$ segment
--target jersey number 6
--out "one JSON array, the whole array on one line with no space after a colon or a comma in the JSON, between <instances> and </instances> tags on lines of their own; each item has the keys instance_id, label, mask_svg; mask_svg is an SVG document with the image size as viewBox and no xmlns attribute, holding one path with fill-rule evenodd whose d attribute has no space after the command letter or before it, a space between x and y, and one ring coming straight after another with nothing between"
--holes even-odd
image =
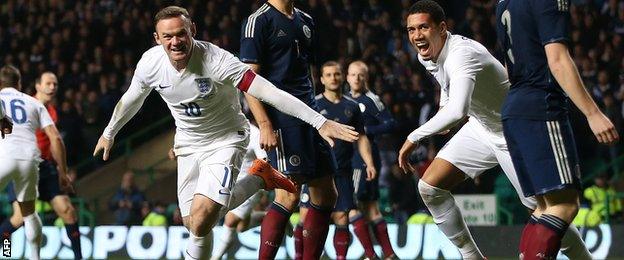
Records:
<instances>
[{"instance_id":1,"label":"jersey number 6","mask_svg":"<svg viewBox=\"0 0 624 260\"><path fill-rule=\"evenodd\" d=\"M10 106L11 116L13 123L20 124L25 123L27 120L27 115L26 111L24 107L26 103L22 100L18 99L14 99L9 102ZM2 103L3 108L6 108L5 103L4 101L0 102Z\"/></svg>"}]
</instances>

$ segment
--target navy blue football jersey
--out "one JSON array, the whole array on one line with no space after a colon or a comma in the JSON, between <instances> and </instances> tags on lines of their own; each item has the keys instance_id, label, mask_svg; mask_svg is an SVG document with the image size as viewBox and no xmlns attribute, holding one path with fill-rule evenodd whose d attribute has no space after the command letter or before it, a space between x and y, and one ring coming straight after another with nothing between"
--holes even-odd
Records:
<instances>
[{"instance_id":1,"label":"navy blue football jersey","mask_svg":"<svg viewBox=\"0 0 624 260\"><path fill-rule=\"evenodd\" d=\"M349 97L343 96L337 104L330 101L321 94L318 94L316 98L319 113L327 118L343 124L353 126L360 133L364 133L364 125L362 115L358 103ZM350 143L340 140L335 140L335 145L332 149L336 157L339 170L351 170L351 162L354 152L354 146Z\"/></svg>"},{"instance_id":2,"label":"navy blue football jersey","mask_svg":"<svg viewBox=\"0 0 624 260\"><path fill-rule=\"evenodd\" d=\"M240 58L243 62L256 64L260 66L259 74L267 79L279 88L298 98L312 108L316 109L310 70L310 65L315 62L314 46L316 41L313 21L312 17L296 8L292 18L288 17L266 2L242 23ZM266 106L267 112L275 128L306 124L300 120L282 113L272 107Z\"/></svg>"},{"instance_id":3,"label":"navy blue football jersey","mask_svg":"<svg viewBox=\"0 0 624 260\"><path fill-rule=\"evenodd\" d=\"M358 103L362 115L366 134L371 143L373 155L377 168L379 168L380 160L379 151L374 136L393 132L396 126L396 122L390 113L386 108L378 96L368 90L367 92L357 97L353 97L350 92L350 97ZM359 153L354 153L353 160L353 167L360 168L364 163Z\"/></svg>"},{"instance_id":4,"label":"navy blue football jersey","mask_svg":"<svg viewBox=\"0 0 624 260\"><path fill-rule=\"evenodd\" d=\"M567 97L550 72L544 46L550 43L569 43L569 0L500 0L497 5L496 15L497 19L497 36L505 54L505 60L511 85L509 92L502 109L502 118L521 118L537 120L553 120L567 116L568 106Z\"/></svg>"}]
</instances>

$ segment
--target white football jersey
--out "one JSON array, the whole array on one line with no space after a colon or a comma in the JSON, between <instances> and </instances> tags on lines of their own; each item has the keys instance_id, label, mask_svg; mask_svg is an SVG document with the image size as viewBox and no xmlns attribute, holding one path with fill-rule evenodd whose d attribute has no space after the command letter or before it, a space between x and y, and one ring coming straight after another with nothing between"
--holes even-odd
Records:
<instances>
[{"instance_id":1,"label":"white football jersey","mask_svg":"<svg viewBox=\"0 0 624 260\"><path fill-rule=\"evenodd\" d=\"M124 96L128 95L132 101L140 106L151 90L156 90L166 103L175 120L176 130L174 149L178 155L215 149L224 146L246 144L249 130L249 123L241 111L241 107L238 99L239 91L236 87L249 67L230 53L208 42L194 40L191 53L191 57L187 66L183 71L177 71L171 63L163 47L159 45L153 47L144 53L137 65L130 87ZM104 137L112 138L129 119L122 114L118 117L114 114L112 119L104 133ZM118 107L133 104L122 104L125 100L123 96ZM128 111L136 109L132 106Z\"/></svg>"},{"instance_id":2,"label":"white football jersey","mask_svg":"<svg viewBox=\"0 0 624 260\"><path fill-rule=\"evenodd\" d=\"M44 128L54 123L46 109L41 102L34 98L13 88L5 88L0 91L1 105L4 107L7 117L11 118L13 125L13 130L11 134L6 135L4 139L0 139L0 157L21 160L40 160L40 151L38 147L35 132L38 129Z\"/></svg>"},{"instance_id":3,"label":"white football jersey","mask_svg":"<svg viewBox=\"0 0 624 260\"><path fill-rule=\"evenodd\" d=\"M267 158L267 152L260 147L260 130L254 125L250 124L250 141L247 148L241 168L240 173L247 173L248 168L251 167L253 160L258 159ZM243 174L239 174L239 177Z\"/></svg>"},{"instance_id":4,"label":"white football jersey","mask_svg":"<svg viewBox=\"0 0 624 260\"><path fill-rule=\"evenodd\" d=\"M440 99L440 106L445 106L449 99L449 91L453 91L450 87L454 77L470 77L475 83L468 113L470 120L476 120L487 129L497 135L502 136L501 108L508 91L510 84L504 66L490 54L488 50L482 45L476 41L459 35L454 35L447 33L448 37L444 46L436 62L423 60L419 54L419 60L432 75L433 75L440 85L441 90Z\"/></svg>"}]
</instances>

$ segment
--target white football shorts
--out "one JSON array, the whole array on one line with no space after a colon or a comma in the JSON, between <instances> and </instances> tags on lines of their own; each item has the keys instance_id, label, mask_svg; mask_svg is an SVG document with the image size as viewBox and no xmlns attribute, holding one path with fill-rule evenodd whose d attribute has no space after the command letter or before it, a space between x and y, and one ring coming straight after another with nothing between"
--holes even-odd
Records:
<instances>
[{"instance_id":1,"label":"white football shorts","mask_svg":"<svg viewBox=\"0 0 624 260\"><path fill-rule=\"evenodd\" d=\"M12 179L14 181L14 185L16 198L18 202L33 201L37 198L38 192L37 188L38 186L38 171L39 161L19 160L8 158L0 158L0 189L4 189Z\"/></svg>"},{"instance_id":2,"label":"white football shorts","mask_svg":"<svg viewBox=\"0 0 624 260\"><path fill-rule=\"evenodd\" d=\"M536 202L534 197L525 198L522 192L505 139L502 135L498 135L486 129L477 120L469 120L447 143L438 153L436 157L446 160L458 168L471 178L477 177L485 171L500 164L501 167L515 189L520 199L525 206L531 209L536 209Z\"/></svg>"},{"instance_id":3,"label":"white football shorts","mask_svg":"<svg viewBox=\"0 0 624 260\"><path fill-rule=\"evenodd\" d=\"M178 201L182 217L189 216L192 201L195 194L200 194L205 196L222 205L227 206L231 195L231 190L237 178L245 152L245 147L224 147L216 150L206 151L183 155L177 157L178 169Z\"/></svg>"}]
</instances>

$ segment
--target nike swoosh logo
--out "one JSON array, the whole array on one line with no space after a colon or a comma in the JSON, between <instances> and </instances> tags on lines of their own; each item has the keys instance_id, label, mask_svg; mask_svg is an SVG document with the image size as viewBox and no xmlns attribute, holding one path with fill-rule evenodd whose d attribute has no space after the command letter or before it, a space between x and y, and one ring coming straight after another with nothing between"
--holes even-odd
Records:
<instances>
[{"instance_id":1,"label":"nike swoosh logo","mask_svg":"<svg viewBox=\"0 0 624 260\"><path fill-rule=\"evenodd\" d=\"M160 85L159 83L158 87L159 89L163 89L171 87L173 85Z\"/></svg>"}]
</instances>

